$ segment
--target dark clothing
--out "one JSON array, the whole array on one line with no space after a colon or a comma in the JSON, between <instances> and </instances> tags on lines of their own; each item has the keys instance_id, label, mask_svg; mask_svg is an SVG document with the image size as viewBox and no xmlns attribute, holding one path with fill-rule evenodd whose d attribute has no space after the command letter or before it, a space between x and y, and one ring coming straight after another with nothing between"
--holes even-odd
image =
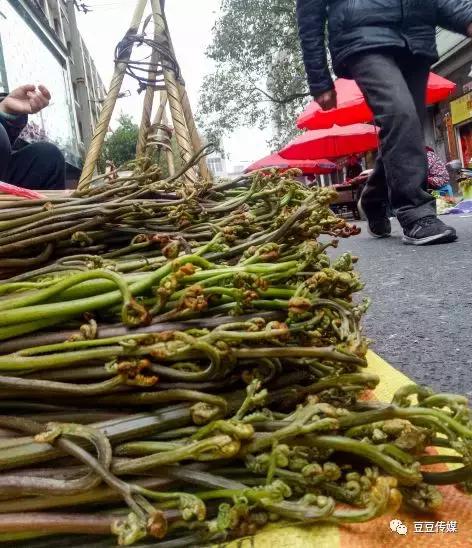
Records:
<instances>
[{"instance_id":1,"label":"dark clothing","mask_svg":"<svg viewBox=\"0 0 472 548\"><path fill-rule=\"evenodd\" d=\"M28 120L28 115L7 115L3 113L0 113L0 124L4 127L10 143L12 147L18 138L23 129L26 127ZM0 97L0 101L3 100L4 97Z\"/></svg>"},{"instance_id":2,"label":"dark clothing","mask_svg":"<svg viewBox=\"0 0 472 548\"><path fill-rule=\"evenodd\" d=\"M362 173L363 169L360 163L357 163L353 164L348 164L346 168L346 179L349 180L355 179L357 177Z\"/></svg>"},{"instance_id":3,"label":"dark clothing","mask_svg":"<svg viewBox=\"0 0 472 548\"><path fill-rule=\"evenodd\" d=\"M396 212L399 221L404 227L419 219L436 213L434 198L426 192L428 169L423 132L423 126L426 109L426 89L430 66L429 58L415 56L404 50L381 50L351 56L349 62L352 74L363 93L371 109L375 114L375 122L380 128L381 150L373 174L369 180L364 191L363 200L366 209L380 205L388 207L389 203Z\"/></svg>"},{"instance_id":4,"label":"dark clothing","mask_svg":"<svg viewBox=\"0 0 472 548\"><path fill-rule=\"evenodd\" d=\"M333 84L327 61L325 42L325 27L328 20L329 42L334 70L338 76L352 77L348 60L351 55L387 47L408 48L411 53L428 58L432 64L437 58L435 34L436 25L466 35L468 25L472 22L472 0L297 0L297 17L303 53L311 95L316 97L333 88Z\"/></svg>"},{"instance_id":5,"label":"dark clothing","mask_svg":"<svg viewBox=\"0 0 472 548\"><path fill-rule=\"evenodd\" d=\"M465 35L472 20L472 0L297 0L297 16L304 59L311 93L315 98L334 87L328 66L325 42L325 26L328 21L329 43L334 69L337 75L355 79L373 112L376 123L380 128L381 152L374 171L362 196L363 208L369 218L369 211L382 214L388 210L389 205L394 209L400 222L404 228L422 218L435 215L435 200L426 192L428 168L423 133L427 79L431 64L437 59L435 33L436 25Z\"/></svg>"},{"instance_id":6,"label":"dark clothing","mask_svg":"<svg viewBox=\"0 0 472 548\"><path fill-rule=\"evenodd\" d=\"M9 119L0 114L0 180L12 184L34 190L65 190L65 160L61 151L54 144L42 142L28 145L16 151L12 148L27 121L27 116L12 117Z\"/></svg>"}]
</instances>

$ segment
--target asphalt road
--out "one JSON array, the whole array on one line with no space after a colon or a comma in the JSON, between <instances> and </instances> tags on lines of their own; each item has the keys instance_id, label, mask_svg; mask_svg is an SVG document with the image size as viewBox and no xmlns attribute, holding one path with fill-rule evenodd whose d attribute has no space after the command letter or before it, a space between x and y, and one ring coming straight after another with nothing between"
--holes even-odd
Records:
<instances>
[{"instance_id":1,"label":"asphalt road","mask_svg":"<svg viewBox=\"0 0 472 548\"><path fill-rule=\"evenodd\" d=\"M360 258L358 266L366 286L364 293L372 299L372 305L364 323L365 335L374 341L372 348L388 362L417 382L430 386L436 390L458 393L472 397L472 217L444 216L443 220L456 228L459 235L458 243L425 247L404 246L401 241L402 231L395 221L392 239L376 240L368 235L363 222L359 223L363 230L362 235L343 241L340 246L340 251L350 251Z\"/></svg>"}]
</instances>

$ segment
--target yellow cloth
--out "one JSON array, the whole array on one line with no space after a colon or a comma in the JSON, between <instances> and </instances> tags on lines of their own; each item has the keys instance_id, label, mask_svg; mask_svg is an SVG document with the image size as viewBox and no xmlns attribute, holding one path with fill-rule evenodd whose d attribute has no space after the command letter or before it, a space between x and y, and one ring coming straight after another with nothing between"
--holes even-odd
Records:
<instances>
[{"instance_id":1,"label":"yellow cloth","mask_svg":"<svg viewBox=\"0 0 472 548\"><path fill-rule=\"evenodd\" d=\"M418 515L402 511L394 516L386 516L365 524L357 524L340 527L335 526L317 525L309 527L279 527L271 526L253 538L246 539L227 544L224 548L383 548L387 547L396 548L465 548L472 548L472 497L465 495L453 487L441 488L444 498L443 508L433 515ZM379 375L382 381L372 396L381 401L389 402L398 388L411 383L410 379L395 369L373 352L368 353L368 372ZM457 533L415 533L415 522L457 522ZM408 534L404 537L390 531L389 523L393 518L400 519L408 528Z\"/></svg>"}]
</instances>

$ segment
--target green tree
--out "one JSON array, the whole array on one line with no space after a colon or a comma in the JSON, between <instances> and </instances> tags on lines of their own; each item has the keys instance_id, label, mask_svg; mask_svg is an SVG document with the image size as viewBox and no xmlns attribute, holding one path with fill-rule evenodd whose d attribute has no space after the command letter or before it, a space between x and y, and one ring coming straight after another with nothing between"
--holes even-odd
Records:
<instances>
[{"instance_id":1,"label":"green tree","mask_svg":"<svg viewBox=\"0 0 472 548\"><path fill-rule=\"evenodd\" d=\"M117 167L131 160L135 159L136 155L136 148L138 139L139 129L138 125L134 122L132 116L121 113L118 119L118 127L106 140L104 150L104 159L111 160Z\"/></svg>"},{"instance_id":2,"label":"green tree","mask_svg":"<svg viewBox=\"0 0 472 548\"><path fill-rule=\"evenodd\" d=\"M215 62L214 71L205 77L200 94L199 122L208 139L217 141L238 127L243 126L264 128L271 127L273 131L273 140L271 144L275 148L296 134L295 119L308 100L309 95L299 42L295 14L296 0L221 0L221 13L213 29L213 40L206 54Z\"/></svg>"},{"instance_id":3,"label":"green tree","mask_svg":"<svg viewBox=\"0 0 472 548\"><path fill-rule=\"evenodd\" d=\"M105 170L105 160L110 160L118 167L136 158L136 150L139 132L139 126L136 124L131 116L124 113L121 113L118 119L118 128L105 140L104 150L100 164L101 171ZM156 150L153 155L153 162L161 166L163 178L169 175L165 154L161 151ZM174 134L171 139L171 143L176 170L181 169L183 162L179 153L179 148Z\"/></svg>"}]
</instances>

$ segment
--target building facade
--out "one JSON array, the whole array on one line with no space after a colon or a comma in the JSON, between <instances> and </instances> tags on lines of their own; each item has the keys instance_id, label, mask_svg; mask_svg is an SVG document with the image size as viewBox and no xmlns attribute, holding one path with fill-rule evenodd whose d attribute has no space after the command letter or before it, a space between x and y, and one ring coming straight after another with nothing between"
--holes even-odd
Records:
<instances>
[{"instance_id":1,"label":"building facade","mask_svg":"<svg viewBox=\"0 0 472 548\"><path fill-rule=\"evenodd\" d=\"M446 160L460 159L464 165L472 164L472 40L439 28L437 34L437 40L440 59L433 67L434 72L454 82L457 86L456 91L447 100L429 109L428 122L426 126L426 143L434 147Z\"/></svg>"},{"instance_id":2,"label":"building facade","mask_svg":"<svg viewBox=\"0 0 472 548\"><path fill-rule=\"evenodd\" d=\"M24 134L26 140L48 140L58 145L64 153L69 167L80 169L84 153L90 141L106 92L97 70L77 28L74 0L0 0L0 91L7 92L25 83L44 84L50 89L52 96L51 106L31 118Z\"/></svg>"},{"instance_id":3,"label":"building facade","mask_svg":"<svg viewBox=\"0 0 472 548\"><path fill-rule=\"evenodd\" d=\"M207 161L208 167L210 171L215 178L226 178L228 175L227 165L226 160L223 155L218 152L215 152L207 157Z\"/></svg>"}]
</instances>

